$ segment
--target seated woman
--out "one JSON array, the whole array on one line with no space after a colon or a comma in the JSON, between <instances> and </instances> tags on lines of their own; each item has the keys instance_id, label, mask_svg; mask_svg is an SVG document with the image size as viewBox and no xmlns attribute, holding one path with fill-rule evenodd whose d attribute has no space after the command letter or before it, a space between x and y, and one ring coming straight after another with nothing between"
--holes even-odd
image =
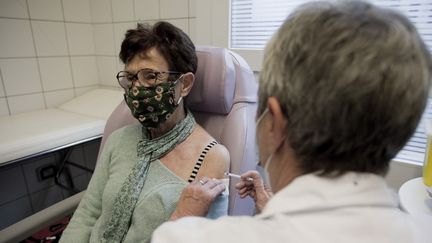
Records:
<instances>
[{"instance_id":1,"label":"seated woman","mask_svg":"<svg viewBox=\"0 0 432 243\"><path fill-rule=\"evenodd\" d=\"M60 242L148 242L154 229L167 220L175 209L181 192L188 183L204 176L212 178L222 178L225 171L229 169L229 155L225 147L219 144L200 126L196 123L192 114L184 105L184 99L189 93L194 83L197 66L197 58L194 44L182 30L166 22L158 22L153 26L138 24L137 28L128 30L121 46L120 57L126 68L117 74L118 82L125 91L124 98L133 115L141 124L127 126L117 130L109 137L100 156L97 167L84 196L62 237ZM228 198L224 196L215 202L208 215L212 217L227 213Z\"/></svg>"}]
</instances>

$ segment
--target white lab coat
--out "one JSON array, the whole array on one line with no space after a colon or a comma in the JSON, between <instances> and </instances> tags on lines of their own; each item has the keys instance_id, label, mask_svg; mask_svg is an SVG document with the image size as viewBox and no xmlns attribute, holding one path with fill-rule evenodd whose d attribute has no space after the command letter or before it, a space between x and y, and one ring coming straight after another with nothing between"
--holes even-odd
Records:
<instances>
[{"instance_id":1,"label":"white lab coat","mask_svg":"<svg viewBox=\"0 0 432 243\"><path fill-rule=\"evenodd\" d=\"M351 243L355 242L368 243L376 242L383 243L396 242L400 243L417 242L432 242L432 217L415 218L400 210L396 194L388 188L383 178L374 174L356 173L348 173L335 179L324 178L311 174L298 177L289 185L276 194L268 203L261 214L253 217L243 216L231 217L227 216L214 220L196 217L188 217L172 222L167 222L162 225L153 233L152 243L172 243L176 242L193 243L236 243L291 242L308 243L312 242Z\"/></svg>"}]
</instances>

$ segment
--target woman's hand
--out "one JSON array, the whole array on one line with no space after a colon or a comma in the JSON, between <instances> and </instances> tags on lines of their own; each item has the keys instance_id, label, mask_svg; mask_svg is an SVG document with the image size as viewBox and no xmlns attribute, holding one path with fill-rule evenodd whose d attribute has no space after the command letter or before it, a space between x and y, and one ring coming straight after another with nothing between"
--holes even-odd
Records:
<instances>
[{"instance_id":1,"label":"woman's hand","mask_svg":"<svg viewBox=\"0 0 432 243\"><path fill-rule=\"evenodd\" d=\"M179 199L176 209L171 216L169 220L174 220L182 217L189 216L205 216L208 212L211 205L215 198L222 193L225 189L224 183L220 180L204 177L194 181L187 186L182 192Z\"/></svg>"},{"instance_id":2,"label":"woman's hand","mask_svg":"<svg viewBox=\"0 0 432 243\"><path fill-rule=\"evenodd\" d=\"M244 197L249 196L255 201L255 205L258 212L261 212L264 207L273 195L271 188L267 185L265 185L260 174L256 171L249 171L241 175L241 182L236 183L235 187L238 191L241 198L246 198ZM252 178L253 180L252 182L247 180L247 178Z\"/></svg>"}]
</instances>

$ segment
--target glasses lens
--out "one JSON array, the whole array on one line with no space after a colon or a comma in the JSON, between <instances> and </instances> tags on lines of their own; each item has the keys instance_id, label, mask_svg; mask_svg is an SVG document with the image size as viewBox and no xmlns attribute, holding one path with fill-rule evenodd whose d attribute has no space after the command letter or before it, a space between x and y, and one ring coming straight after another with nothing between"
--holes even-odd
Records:
<instances>
[{"instance_id":1,"label":"glasses lens","mask_svg":"<svg viewBox=\"0 0 432 243\"><path fill-rule=\"evenodd\" d=\"M126 71L121 71L117 74L117 78L120 85L122 87L125 89L129 89L132 85L132 84L137 78L141 85L150 86L154 86L161 83L168 82L166 81L172 82L176 81L182 74L178 72L162 72L156 71L152 69L140 69L136 75L130 73Z\"/></svg>"},{"instance_id":2,"label":"glasses lens","mask_svg":"<svg viewBox=\"0 0 432 243\"><path fill-rule=\"evenodd\" d=\"M117 74L117 79L119 83L122 88L127 89L130 87L131 81L129 79L130 74L124 71L122 71Z\"/></svg>"},{"instance_id":3,"label":"glasses lens","mask_svg":"<svg viewBox=\"0 0 432 243\"><path fill-rule=\"evenodd\" d=\"M156 80L159 80L159 73L151 69L141 69L137 74L140 83L145 84L149 86L156 84Z\"/></svg>"}]
</instances>

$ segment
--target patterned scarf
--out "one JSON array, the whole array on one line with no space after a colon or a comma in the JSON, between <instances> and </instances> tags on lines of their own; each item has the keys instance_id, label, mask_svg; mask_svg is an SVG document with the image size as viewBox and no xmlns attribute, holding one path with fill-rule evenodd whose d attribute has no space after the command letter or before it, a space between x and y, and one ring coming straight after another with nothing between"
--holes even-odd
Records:
<instances>
[{"instance_id":1,"label":"patterned scarf","mask_svg":"<svg viewBox=\"0 0 432 243\"><path fill-rule=\"evenodd\" d=\"M114 201L113 208L113 212L110 219L105 227L105 230L102 235L102 242L121 242L128 231L132 214L145 182L150 165L150 163L162 157L173 149L190 135L195 125L195 121L192 113L188 110L187 116L170 131L160 137L151 140L147 138L147 129L143 126L143 138L137 145L137 153L138 161L133 168L121 187Z\"/></svg>"}]
</instances>

